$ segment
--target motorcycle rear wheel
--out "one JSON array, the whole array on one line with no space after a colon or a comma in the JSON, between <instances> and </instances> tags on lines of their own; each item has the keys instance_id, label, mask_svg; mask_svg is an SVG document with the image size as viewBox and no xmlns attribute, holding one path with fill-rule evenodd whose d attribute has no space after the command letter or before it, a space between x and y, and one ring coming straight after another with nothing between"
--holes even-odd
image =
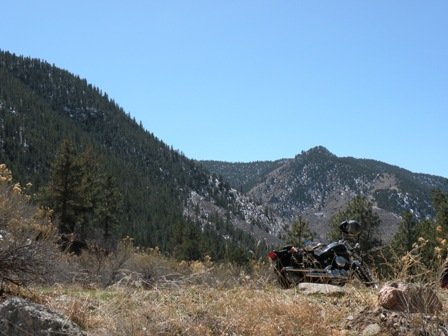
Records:
<instances>
[{"instance_id":1,"label":"motorcycle rear wheel","mask_svg":"<svg viewBox=\"0 0 448 336\"><path fill-rule=\"evenodd\" d=\"M292 284L291 283L288 279L284 271L283 272L278 270L279 269L275 268L275 272L277 276L278 283L280 284L281 288L286 289L290 288Z\"/></svg>"}]
</instances>

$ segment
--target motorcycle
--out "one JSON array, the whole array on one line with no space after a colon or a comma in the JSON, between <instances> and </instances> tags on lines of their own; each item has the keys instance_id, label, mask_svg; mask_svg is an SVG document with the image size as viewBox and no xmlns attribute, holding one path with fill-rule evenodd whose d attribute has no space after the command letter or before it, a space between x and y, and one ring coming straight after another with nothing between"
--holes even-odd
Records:
<instances>
[{"instance_id":1,"label":"motorcycle","mask_svg":"<svg viewBox=\"0 0 448 336\"><path fill-rule=\"evenodd\" d=\"M361 227L359 223L353 220L340 222L339 228L342 234L342 239L331 243L327 245L320 243L315 243L309 244L302 248L297 248L291 245L286 246L279 250L273 250L268 253L268 256L282 288L289 288L302 282L324 283L342 286L351 280L355 276L363 283L367 286L377 286L367 266L364 264L360 255L360 246L358 242L352 247L349 240L359 240L359 236L361 232Z\"/></svg>"}]
</instances>

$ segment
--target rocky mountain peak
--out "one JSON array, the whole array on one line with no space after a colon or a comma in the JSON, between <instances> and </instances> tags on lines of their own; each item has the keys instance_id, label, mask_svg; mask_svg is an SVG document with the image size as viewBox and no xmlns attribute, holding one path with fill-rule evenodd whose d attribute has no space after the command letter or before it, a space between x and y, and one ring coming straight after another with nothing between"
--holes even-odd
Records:
<instances>
[{"instance_id":1,"label":"rocky mountain peak","mask_svg":"<svg viewBox=\"0 0 448 336\"><path fill-rule=\"evenodd\" d=\"M330 158L335 158L337 157L326 148L326 147L320 145L315 147L314 147L306 151L304 151L300 154L295 157L298 158L299 156L304 157L323 156L332 157Z\"/></svg>"}]
</instances>

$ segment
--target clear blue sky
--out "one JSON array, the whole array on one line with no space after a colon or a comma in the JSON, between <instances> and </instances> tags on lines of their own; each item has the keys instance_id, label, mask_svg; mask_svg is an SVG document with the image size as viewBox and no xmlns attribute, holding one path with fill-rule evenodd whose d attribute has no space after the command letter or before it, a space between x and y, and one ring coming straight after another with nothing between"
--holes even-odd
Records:
<instances>
[{"instance_id":1,"label":"clear blue sky","mask_svg":"<svg viewBox=\"0 0 448 336\"><path fill-rule=\"evenodd\" d=\"M101 89L159 138L191 158L236 161L270 160L288 158L317 145L323 145L336 155L375 159L411 170L448 177L448 1L380 0L363 1L235 0L157 0L84 0L72 1L50 0L12 0L1 3L0 48L21 55L43 59L80 76Z\"/></svg>"}]
</instances>

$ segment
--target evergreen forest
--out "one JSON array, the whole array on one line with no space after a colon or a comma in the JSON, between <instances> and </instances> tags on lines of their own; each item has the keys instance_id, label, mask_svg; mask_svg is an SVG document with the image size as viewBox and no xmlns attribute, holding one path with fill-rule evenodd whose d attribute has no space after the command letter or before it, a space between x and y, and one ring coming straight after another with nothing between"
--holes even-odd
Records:
<instances>
[{"instance_id":1,"label":"evergreen forest","mask_svg":"<svg viewBox=\"0 0 448 336\"><path fill-rule=\"evenodd\" d=\"M14 179L22 185L28 185L27 190L37 203L54 211L54 218L62 233L72 233L84 240L99 240L108 246L125 236L133 237L137 245L144 247L158 247L162 251L181 259L198 259L207 255L216 260L228 259L243 262L248 259L246 251L257 244L250 235L232 226L221 215L209 219L209 225L200 224L195 218L187 218L183 213L187 197L193 190L204 195L217 195L216 186L210 182L210 174L195 162L167 145L145 129L106 94L83 79L44 61L15 55L4 51L0 51L0 163L4 163L13 173ZM222 203L226 207L235 208L231 201Z\"/></svg>"}]
</instances>

